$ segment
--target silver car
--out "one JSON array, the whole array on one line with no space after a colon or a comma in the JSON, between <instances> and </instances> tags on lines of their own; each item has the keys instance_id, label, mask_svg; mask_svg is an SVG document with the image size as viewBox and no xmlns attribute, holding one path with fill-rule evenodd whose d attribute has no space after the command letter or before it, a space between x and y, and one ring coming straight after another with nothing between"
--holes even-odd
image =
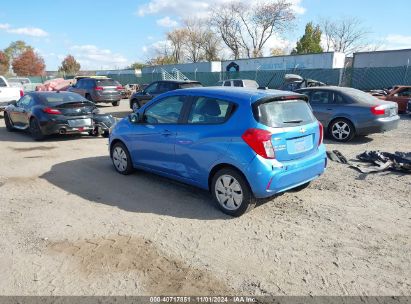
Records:
<instances>
[{"instance_id":1,"label":"silver car","mask_svg":"<svg viewBox=\"0 0 411 304\"><path fill-rule=\"evenodd\" d=\"M323 125L329 136L333 139L340 142L347 142L354 138L354 136L360 136L389 131L397 128L400 118L398 115L398 106L395 102L384 101L362 91L356 89L343 87L316 87L300 89L295 91L308 96L309 102L316 117Z\"/></svg>"}]
</instances>

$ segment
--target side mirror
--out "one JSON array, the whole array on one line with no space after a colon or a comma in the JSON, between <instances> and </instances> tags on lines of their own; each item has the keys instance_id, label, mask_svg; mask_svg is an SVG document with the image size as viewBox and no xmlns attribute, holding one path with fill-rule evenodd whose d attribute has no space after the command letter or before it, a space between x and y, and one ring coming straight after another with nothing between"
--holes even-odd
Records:
<instances>
[{"instance_id":1,"label":"side mirror","mask_svg":"<svg viewBox=\"0 0 411 304\"><path fill-rule=\"evenodd\" d=\"M140 119L140 114L138 113L131 113L128 117L130 122L136 124L140 122L141 118Z\"/></svg>"}]
</instances>

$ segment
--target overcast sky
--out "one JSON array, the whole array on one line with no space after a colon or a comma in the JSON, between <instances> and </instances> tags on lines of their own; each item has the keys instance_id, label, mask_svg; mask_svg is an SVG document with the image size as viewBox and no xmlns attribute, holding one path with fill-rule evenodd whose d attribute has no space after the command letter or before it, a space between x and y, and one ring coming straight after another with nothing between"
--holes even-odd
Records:
<instances>
[{"instance_id":1,"label":"overcast sky","mask_svg":"<svg viewBox=\"0 0 411 304\"><path fill-rule=\"evenodd\" d=\"M145 62L152 54L153 45L164 39L165 33L180 24L183 19L189 17L206 16L213 4L227 2L228 0L191 1L187 0L122 0L118 1L102 0L96 1L74 0L68 1L40 0L38 1L3 1L0 7L0 49L4 49L12 41L23 40L34 47L45 59L48 70L56 70L67 53L74 55L81 64L83 69L101 69L122 68L135 61ZM380 46L380 49L390 49L411 48L411 18L409 18L410 2L405 0L397 0L390 2L382 0L346 0L342 1L328 0L292 0L297 17L294 29L288 32L282 37L277 37L269 42L272 47L293 47L297 39L303 34L305 24L310 21L318 21L322 18L338 18L343 16L358 17L371 32L372 43Z\"/></svg>"}]
</instances>

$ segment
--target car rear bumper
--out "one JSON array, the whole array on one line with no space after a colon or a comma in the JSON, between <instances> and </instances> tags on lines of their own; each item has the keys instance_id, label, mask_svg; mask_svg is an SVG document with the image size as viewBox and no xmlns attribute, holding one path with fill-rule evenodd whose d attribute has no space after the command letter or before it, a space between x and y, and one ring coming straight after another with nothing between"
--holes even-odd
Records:
<instances>
[{"instance_id":1,"label":"car rear bumper","mask_svg":"<svg viewBox=\"0 0 411 304\"><path fill-rule=\"evenodd\" d=\"M87 125L76 127L72 127L69 125L67 120L65 121L54 121L40 122L40 127L44 135L61 134L77 134L94 130L94 127L93 120L91 125Z\"/></svg>"},{"instance_id":2,"label":"car rear bumper","mask_svg":"<svg viewBox=\"0 0 411 304\"><path fill-rule=\"evenodd\" d=\"M121 100L121 95L119 92L118 94L106 95L95 94L93 97L93 101L95 102L104 103L109 103L116 102Z\"/></svg>"},{"instance_id":3,"label":"car rear bumper","mask_svg":"<svg viewBox=\"0 0 411 304\"><path fill-rule=\"evenodd\" d=\"M397 128L400 120L400 117L397 115L392 117L380 118L359 127L357 126L356 130L356 134L359 135L365 135L385 132L393 130Z\"/></svg>"},{"instance_id":4,"label":"car rear bumper","mask_svg":"<svg viewBox=\"0 0 411 304\"><path fill-rule=\"evenodd\" d=\"M325 146L321 145L316 153L298 160L283 162L279 162L275 160L268 160L258 156L256 156L250 165L245 175L256 198L264 198L272 196L277 193L280 193L299 186L315 179L324 173L327 164L327 160L325 150Z\"/></svg>"}]
</instances>

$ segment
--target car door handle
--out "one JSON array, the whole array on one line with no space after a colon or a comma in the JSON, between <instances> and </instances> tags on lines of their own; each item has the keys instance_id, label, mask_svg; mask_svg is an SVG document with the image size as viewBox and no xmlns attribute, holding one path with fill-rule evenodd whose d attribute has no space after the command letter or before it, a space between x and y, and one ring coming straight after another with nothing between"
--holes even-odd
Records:
<instances>
[{"instance_id":1,"label":"car door handle","mask_svg":"<svg viewBox=\"0 0 411 304\"><path fill-rule=\"evenodd\" d=\"M168 130L164 130L161 134L164 136L171 136L173 133L172 132Z\"/></svg>"}]
</instances>

